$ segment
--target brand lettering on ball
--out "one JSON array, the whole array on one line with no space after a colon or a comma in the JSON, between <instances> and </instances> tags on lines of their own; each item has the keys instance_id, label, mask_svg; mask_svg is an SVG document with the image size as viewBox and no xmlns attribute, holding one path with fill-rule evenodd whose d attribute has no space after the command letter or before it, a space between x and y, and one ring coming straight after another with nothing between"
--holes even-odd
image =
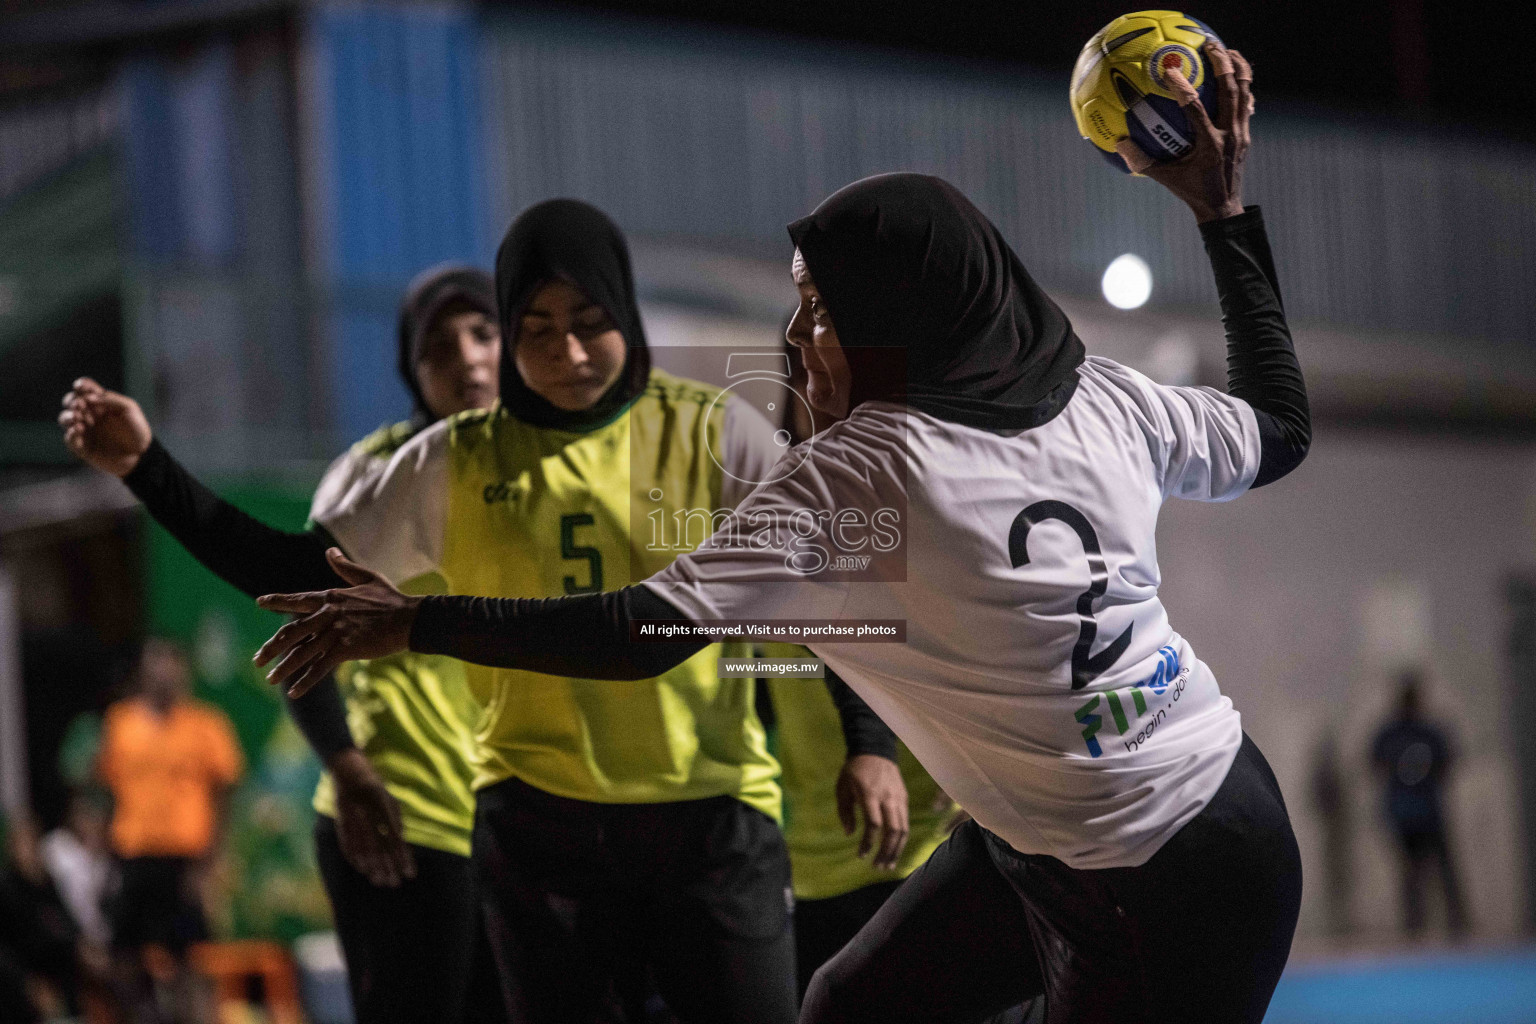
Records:
<instances>
[{"instance_id":1,"label":"brand lettering on ball","mask_svg":"<svg viewBox=\"0 0 1536 1024\"><path fill-rule=\"evenodd\" d=\"M1162 124L1157 124L1152 127L1153 134L1161 141L1165 143L1172 152L1181 153L1188 148L1188 143Z\"/></svg>"}]
</instances>

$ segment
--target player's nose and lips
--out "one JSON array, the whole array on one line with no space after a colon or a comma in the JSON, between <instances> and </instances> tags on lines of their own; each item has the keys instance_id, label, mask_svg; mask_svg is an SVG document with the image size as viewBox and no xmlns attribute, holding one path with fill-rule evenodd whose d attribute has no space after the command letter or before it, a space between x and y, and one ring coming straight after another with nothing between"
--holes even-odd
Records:
<instances>
[{"instance_id":1,"label":"player's nose and lips","mask_svg":"<svg viewBox=\"0 0 1536 1024\"><path fill-rule=\"evenodd\" d=\"M464 302L454 302L438 315L424 338L420 357L416 365L417 380L428 405L436 416L445 416L471 409L488 407L499 394L499 370L501 355L501 336L499 327L485 312Z\"/></svg>"},{"instance_id":2,"label":"player's nose and lips","mask_svg":"<svg viewBox=\"0 0 1536 1024\"><path fill-rule=\"evenodd\" d=\"M627 353L626 340L607 310L569 282L557 279L538 288L529 300L518 323L514 349L517 371L529 387L561 410L578 411L588 409L604 395L624 369Z\"/></svg>"},{"instance_id":3,"label":"player's nose and lips","mask_svg":"<svg viewBox=\"0 0 1536 1024\"><path fill-rule=\"evenodd\" d=\"M852 373L828 311L801 252L797 247L791 265L791 275L800 294L800 303L786 331L786 341L800 351L807 376L806 397L813 409L833 420L843 419L849 413Z\"/></svg>"}]
</instances>

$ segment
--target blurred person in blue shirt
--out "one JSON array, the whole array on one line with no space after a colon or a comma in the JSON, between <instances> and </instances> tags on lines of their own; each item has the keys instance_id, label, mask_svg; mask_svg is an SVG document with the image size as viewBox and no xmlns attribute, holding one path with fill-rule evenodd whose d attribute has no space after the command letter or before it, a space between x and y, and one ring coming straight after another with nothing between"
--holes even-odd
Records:
<instances>
[{"instance_id":1,"label":"blurred person in blue shirt","mask_svg":"<svg viewBox=\"0 0 1536 1024\"><path fill-rule=\"evenodd\" d=\"M1455 755L1445 730L1424 719L1422 707L1423 680L1418 670L1408 670L1399 677L1400 694L1397 714L1378 731L1372 747L1372 761L1385 778L1385 811L1398 840L1403 860L1402 897L1406 929L1415 937L1425 928L1424 877L1431 867L1437 868L1445 899L1449 929L1456 937L1466 932L1467 924L1458 880L1448 840L1442 793Z\"/></svg>"}]
</instances>

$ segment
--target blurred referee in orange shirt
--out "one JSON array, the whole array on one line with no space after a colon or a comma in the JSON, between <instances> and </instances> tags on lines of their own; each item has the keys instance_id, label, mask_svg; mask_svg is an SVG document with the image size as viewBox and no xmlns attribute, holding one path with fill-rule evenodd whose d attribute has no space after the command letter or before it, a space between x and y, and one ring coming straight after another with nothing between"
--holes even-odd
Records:
<instances>
[{"instance_id":1,"label":"blurred referee in orange shirt","mask_svg":"<svg viewBox=\"0 0 1536 1024\"><path fill-rule=\"evenodd\" d=\"M138 694L111 705L105 717L98 773L115 799L110 836L112 849L119 863L119 886L108 904L125 997L136 1021L159 1017L142 965L145 946L160 946L173 957L179 981L188 945L208 938L200 894L208 866L218 851L223 834L228 795L243 773L243 759L229 720L219 709L189 698L190 672L184 653L164 640L146 641L138 667ZM175 984L185 1010L172 1016L183 1017L196 997L187 985Z\"/></svg>"}]
</instances>

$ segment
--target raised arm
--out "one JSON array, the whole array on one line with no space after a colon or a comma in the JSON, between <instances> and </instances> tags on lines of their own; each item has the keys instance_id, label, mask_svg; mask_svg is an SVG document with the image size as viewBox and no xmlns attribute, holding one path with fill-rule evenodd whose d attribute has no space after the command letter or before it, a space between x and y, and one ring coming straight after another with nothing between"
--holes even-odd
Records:
<instances>
[{"instance_id":1,"label":"raised arm","mask_svg":"<svg viewBox=\"0 0 1536 1024\"><path fill-rule=\"evenodd\" d=\"M326 562L325 550L335 543L322 528L293 532L276 529L252 517L212 492L188 472L154 437L139 405L131 398L105 389L89 378L81 378L64 398L64 408L59 417L67 446L84 461L123 480L154 519L206 567L227 582L253 597L276 591L308 590L338 585L340 581Z\"/></svg>"},{"instance_id":2,"label":"raised arm","mask_svg":"<svg viewBox=\"0 0 1536 1024\"><path fill-rule=\"evenodd\" d=\"M1251 206L1242 214L1201 224L1201 233L1215 275L1227 339L1228 392L1252 406L1259 428L1261 459L1253 487L1262 486L1284 476L1301 463L1309 450L1311 435L1310 411L1305 384L1287 324L1260 208Z\"/></svg>"},{"instance_id":3,"label":"raised arm","mask_svg":"<svg viewBox=\"0 0 1536 1024\"><path fill-rule=\"evenodd\" d=\"M325 558L326 549L334 543L322 527L296 532L280 531L248 515L203 486L158 443L138 403L82 377L67 395L59 418L68 448L89 464L122 479L157 521L208 569L252 597L278 589L314 589L343 584ZM377 772L355 744L335 680L328 678L300 697L290 697L287 702L293 720L333 778L337 788L338 827L345 857L376 885L393 886L415 872L411 856L401 837L398 809Z\"/></svg>"},{"instance_id":4,"label":"raised arm","mask_svg":"<svg viewBox=\"0 0 1536 1024\"><path fill-rule=\"evenodd\" d=\"M1197 135L1193 151L1178 161L1156 164L1127 139L1118 148L1132 170L1160 183L1188 205L1196 217L1216 280L1227 338L1229 393L1252 406L1258 423L1262 458L1253 487L1276 481L1300 464L1310 447L1311 433L1310 413L1304 381L1287 325L1274 265L1259 208L1242 206L1242 176L1251 140L1250 120L1253 109L1252 70L1240 54L1208 41L1204 51L1217 81L1220 103L1214 124L1193 88L1176 73L1169 78Z\"/></svg>"}]
</instances>

